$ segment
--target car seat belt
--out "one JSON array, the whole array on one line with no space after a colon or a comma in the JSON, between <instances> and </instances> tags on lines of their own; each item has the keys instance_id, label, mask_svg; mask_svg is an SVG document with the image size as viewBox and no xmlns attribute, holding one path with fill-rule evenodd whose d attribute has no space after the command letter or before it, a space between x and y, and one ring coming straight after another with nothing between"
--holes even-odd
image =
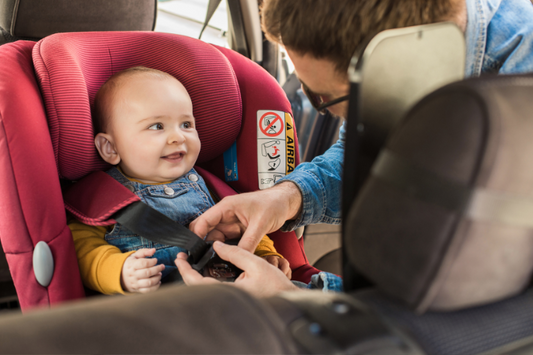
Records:
<instances>
[{"instance_id":1,"label":"car seat belt","mask_svg":"<svg viewBox=\"0 0 533 355\"><path fill-rule=\"evenodd\" d=\"M7 31L4 28L0 27L0 45L2 45L6 43L13 42L19 39L18 37L13 36Z\"/></svg>"},{"instance_id":2,"label":"car seat belt","mask_svg":"<svg viewBox=\"0 0 533 355\"><path fill-rule=\"evenodd\" d=\"M203 33L212 17L219 5L221 1L222 0L209 0L204 23L199 35L198 39L201 39Z\"/></svg>"},{"instance_id":3,"label":"car seat belt","mask_svg":"<svg viewBox=\"0 0 533 355\"><path fill-rule=\"evenodd\" d=\"M171 245L183 248L189 251L189 261L196 270L201 270L214 255L214 251L212 248L212 242L206 242L184 226L176 222L160 212L147 205L141 201L137 201L121 209L112 216L115 220L132 232L159 244Z\"/></svg>"},{"instance_id":4,"label":"car seat belt","mask_svg":"<svg viewBox=\"0 0 533 355\"><path fill-rule=\"evenodd\" d=\"M231 48L239 53L248 58L250 58L248 47L246 39L243 16L241 7L240 0L227 0L228 8L230 12L233 31L233 37L235 48Z\"/></svg>"},{"instance_id":5,"label":"car seat belt","mask_svg":"<svg viewBox=\"0 0 533 355\"><path fill-rule=\"evenodd\" d=\"M235 46L234 50L243 55L249 58L250 57L246 40L246 36L242 11L240 0L227 0L228 8L230 12L232 29L233 29L232 36ZM207 28L208 24L219 5L222 0L209 0L206 13L206 17L198 38L201 39L205 29Z\"/></svg>"},{"instance_id":6,"label":"car seat belt","mask_svg":"<svg viewBox=\"0 0 533 355\"><path fill-rule=\"evenodd\" d=\"M64 196L65 208L83 223L91 225L110 225L118 222L134 233L157 243L181 247L189 251L189 261L194 269L198 271L202 270L208 263L219 262L212 247L213 242L206 242L184 226L176 222L165 215L140 201L139 197L105 172L99 171L92 173L73 184L65 191ZM240 273L239 269L224 261L229 267L234 269L236 276ZM238 243L236 239L230 243Z\"/></svg>"}]
</instances>

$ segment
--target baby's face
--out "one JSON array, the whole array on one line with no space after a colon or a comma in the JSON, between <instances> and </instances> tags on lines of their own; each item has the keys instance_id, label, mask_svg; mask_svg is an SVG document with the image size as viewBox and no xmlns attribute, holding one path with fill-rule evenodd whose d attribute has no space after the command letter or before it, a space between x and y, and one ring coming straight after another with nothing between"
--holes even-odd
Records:
<instances>
[{"instance_id":1,"label":"baby's face","mask_svg":"<svg viewBox=\"0 0 533 355\"><path fill-rule=\"evenodd\" d=\"M126 175L147 183L155 183L173 180L187 173L194 165L199 154L201 145L196 129L191 100L185 88L176 80L169 78L159 78L147 73L127 77L117 90L108 107L110 111L109 134L113 137L115 148L120 157L119 166Z\"/></svg>"}]
</instances>

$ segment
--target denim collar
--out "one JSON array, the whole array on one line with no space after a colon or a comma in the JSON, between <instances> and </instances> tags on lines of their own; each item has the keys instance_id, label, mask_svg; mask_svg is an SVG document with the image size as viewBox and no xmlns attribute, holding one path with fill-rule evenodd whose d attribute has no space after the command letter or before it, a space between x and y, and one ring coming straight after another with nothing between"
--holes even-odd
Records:
<instances>
[{"instance_id":1,"label":"denim collar","mask_svg":"<svg viewBox=\"0 0 533 355\"><path fill-rule=\"evenodd\" d=\"M135 190L133 192L137 193L138 191L146 188L155 187L162 189L169 185L180 183L184 181L189 184L194 182L189 179L189 175L193 174L200 178L200 176L193 167L189 172L174 180L167 183L161 184L147 184L131 180L126 177L117 167L114 167L105 172L126 187L130 186Z\"/></svg>"}]
</instances>

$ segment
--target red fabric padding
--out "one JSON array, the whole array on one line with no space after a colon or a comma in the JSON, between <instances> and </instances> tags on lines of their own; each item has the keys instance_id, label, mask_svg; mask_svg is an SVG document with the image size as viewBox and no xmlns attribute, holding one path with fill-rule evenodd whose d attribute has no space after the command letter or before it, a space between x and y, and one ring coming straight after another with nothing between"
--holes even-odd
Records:
<instances>
[{"instance_id":1,"label":"red fabric padding","mask_svg":"<svg viewBox=\"0 0 533 355\"><path fill-rule=\"evenodd\" d=\"M81 222L90 225L109 225L117 223L110 217L116 212L132 203L140 200L140 198L119 182L103 171L96 171L86 176L71 186L64 194L65 207Z\"/></svg>"},{"instance_id":2,"label":"red fabric padding","mask_svg":"<svg viewBox=\"0 0 533 355\"><path fill-rule=\"evenodd\" d=\"M31 52L35 42L19 41L0 46L0 141L0 210L0 237L17 291L22 309L83 297L84 293L79 273L72 239L69 233L65 233L66 219L52 145L41 96L37 85L31 60ZM44 288L36 282L32 268L33 247L40 241L48 242L56 259L56 266L52 288Z\"/></svg>"},{"instance_id":3,"label":"red fabric padding","mask_svg":"<svg viewBox=\"0 0 533 355\"><path fill-rule=\"evenodd\" d=\"M311 279L311 276L317 274L322 270L319 270L309 264L305 255L304 248L304 240L305 239L301 238L297 241L300 247L301 254L302 253L306 259L305 263L300 266L300 267L293 269L293 273L292 277L294 280L298 280L307 283L309 283Z\"/></svg>"},{"instance_id":4,"label":"red fabric padding","mask_svg":"<svg viewBox=\"0 0 533 355\"><path fill-rule=\"evenodd\" d=\"M227 183L235 190L241 192L253 191L258 189L257 157L257 110L274 110L287 112L292 114L290 103L276 80L260 66L234 51L224 48L217 47L228 59L233 67L239 83L242 96L243 110L243 118L241 132L237 139L237 156L239 171L239 180ZM290 262L294 280L309 282L312 275L320 272L308 263L303 246L303 239L299 240L294 232L286 233L279 231L269 235L274 242L276 249ZM219 179L224 179L224 164L223 157L217 157L211 161L201 164L204 168L214 173ZM299 147L295 129L296 166L299 164Z\"/></svg>"},{"instance_id":5,"label":"red fabric padding","mask_svg":"<svg viewBox=\"0 0 533 355\"><path fill-rule=\"evenodd\" d=\"M172 34L148 32L88 32L84 33L61 33L52 35L38 42L33 51L33 60L45 103L53 146L60 175L71 180L79 179L91 172L107 168L106 164L100 159L94 146L90 104L101 85L114 73L133 66L146 66L170 73L183 84L190 94L202 147L198 162L209 161L231 146L240 131L242 115L241 93L232 67L226 58L217 48L192 38Z\"/></svg>"},{"instance_id":6,"label":"red fabric padding","mask_svg":"<svg viewBox=\"0 0 533 355\"><path fill-rule=\"evenodd\" d=\"M241 131L237 139L237 160L239 171L239 180L227 183L238 192L246 192L258 190L259 185L258 181L257 146L257 110L275 110L292 113L290 103L278 82L263 68L236 52L225 48L215 47L225 55L233 67L239 84L242 97L243 115ZM199 165L212 172L224 181L224 158L220 156L210 161ZM296 165L299 164L298 140L295 133Z\"/></svg>"},{"instance_id":7,"label":"red fabric padding","mask_svg":"<svg viewBox=\"0 0 533 355\"><path fill-rule=\"evenodd\" d=\"M310 265L304 251L303 238L298 239L295 232L287 232L278 231L268 235L274 242L274 244L278 252L286 258L290 263L292 271L292 279L306 283L310 282L311 276L320 272L321 271Z\"/></svg>"},{"instance_id":8,"label":"red fabric padding","mask_svg":"<svg viewBox=\"0 0 533 355\"><path fill-rule=\"evenodd\" d=\"M219 178L210 172L200 167L196 166L195 168L199 174L203 177L207 185L217 196L217 197L221 199L227 196L231 196L237 194L233 189Z\"/></svg>"}]
</instances>

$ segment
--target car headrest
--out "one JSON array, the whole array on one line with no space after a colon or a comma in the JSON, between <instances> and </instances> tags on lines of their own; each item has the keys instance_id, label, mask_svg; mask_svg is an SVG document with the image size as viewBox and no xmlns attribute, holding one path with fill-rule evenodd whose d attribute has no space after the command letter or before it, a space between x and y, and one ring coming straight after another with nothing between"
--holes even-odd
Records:
<instances>
[{"instance_id":1,"label":"car headrest","mask_svg":"<svg viewBox=\"0 0 533 355\"><path fill-rule=\"evenodd\" d=\"M348 262L385 292L404 301L420 313L429 310L453 310L496 301L518 293L529 284L533 268L533 150L533 102L533 76L503 76L472 79L448 85L424 98L411 110L391 137L373 167L371 174L349 212L343 243Z\"/></svg>"},{"instance_id":2,"label":"car headrest","mask_svg":"<svg viewBox=\"0 0 533 355\"><path fill-rule=\"evenodd\" d=\"M33 61L44 100L53 147L60 176L70 180L76 180L93 171L105 169L109 166L99 157L95 148L90 106L98 89L114 73L133 66L145 66L167 72L176 77L187 88L193 104L193 110L202 147L198 163L206 162L219 155L231 146L241 129L242 105L239 87L235 74L228 60L216 47L192 38L172 34L149 32L82 32L51 35L37 43L33 50Z\"/></svg>"},{"instance_id":3,"label":"car headrest","mask_svg":"<svg viewBox=\"0 0 533 355\"><path fill-rule=\"evenodd\" d=\"M153 30L157 13L157 0L110 0L3 0L0 4L0 27L4 28L11 36L27 39L40 39L54 33L65 32L96 31L114 31Z\"/></svg>"}]
</instances>

